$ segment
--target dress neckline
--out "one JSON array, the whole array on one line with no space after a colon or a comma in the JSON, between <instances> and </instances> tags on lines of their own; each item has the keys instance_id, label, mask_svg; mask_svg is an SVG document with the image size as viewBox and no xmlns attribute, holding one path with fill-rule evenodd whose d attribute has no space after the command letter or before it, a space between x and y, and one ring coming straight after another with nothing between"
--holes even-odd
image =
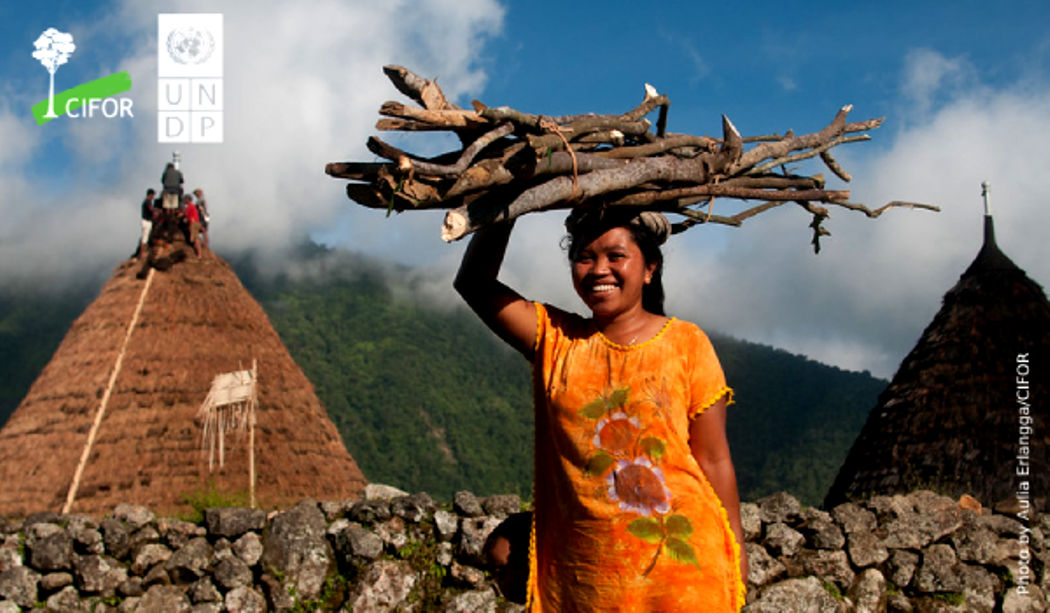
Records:
<instances>
[{"instance_id":1,"label":"dress neckline","mask_svg":"<svg viewBox=\"0 0 1050 613\"><path fill-rule=\"evenodd\" d=\"M595 326L592 319L591 324L594 328L598 336L605 344L614 349L626 351L638 349L657 341L665 332L670 326L672 322L677 318L671 315L656 334L646 340L636 344L626 345L617 343L611 340Z\"/></svg>"}]
</instances>

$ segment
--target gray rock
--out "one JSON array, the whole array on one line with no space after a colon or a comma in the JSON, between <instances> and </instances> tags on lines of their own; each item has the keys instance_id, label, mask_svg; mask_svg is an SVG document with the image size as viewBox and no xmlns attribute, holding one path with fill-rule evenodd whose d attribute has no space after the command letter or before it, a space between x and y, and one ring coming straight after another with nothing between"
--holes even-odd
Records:
<instances>
[{"instance_id":1,"label":"gray rock","mask_svg":"<svg viewBox=\"0 0 1050 613\"><path fill-rule=\"evenodd\" d=\"M440 566L449 567L452 563L454 559L454 552L452 542L440 542L437 547L435 556L435 560Z\"/></svg>"},{"instance_id":2,"label":"gray rock","mask_svg":"<svg viewBox=\"0 0 1050 613\"><path fill-rule=\"evenodd\" d=\"M384 543L389 551L394 552L406 546L409 540L404 520L399 517L393 517L387 521L374 526L375 532Z\"/></svg>"},{"instance_id":3,"label":"gray rock","mask_svg":"<svg viewBox=\"0 0 1050 613\"><path fill-rule=\"evenodd\" d=\"M266 520L266 512L261 510L235 507L222 507L206 509L204 513L208 534L213 537L221 536L234 539L250 531L261 531L265 528Z\"/></svg>"},{"instance_id":4,"label":"gray rock","mask_svg":"<svg viewBox=\"0 0 1050 613\"><path fill-rule=\"evenodd\" d=\"M221 560L215 565L213 574L215 581L228 591L236 588L250 586L253 581L253 575L251 569L242 561L239 558L230 556Z\"/></svg>"},{"instance_id":5,"label":"gray rock","mask_svg":"<svg viewBox=\"0 0 1050 613\"><path fill-rule=\"evenodd\" d=\"M97 524L89 518L82 518L78 516L78 520L70 523L67 527L67 532L73 540L74 551L83 554L94 554L98 555L105 552L102 536Z\"/></svg>"},{"instance_id":6,"label":"gray rock","mask_svg":"<svg viewBox=\"0 0 1050 613\"><path fill-rule=\"evenodd\" d=\"M192 613L222 613L226 609L221 602L209 602L205 603L193 604Z\"/></svg>"},{"instance_id":7,"label":"gray rock","mask_svg":"<svg viewBox=\"0 0 1050 613\"><path fill-rule=\"evenodd\" d=\"M230 542L225 538L221 537L212 543L212 565L223 558L234 556ZM255 533L247 533L251 535Z\"/></svg>"},{"instance_id":8,"label":"gray rock","mask_svg":"<svg viewBox=\"0 0 1050 613\"><path fill-rule=\"evenodd\" d=\"M453 513L443 510L436 510L433 517L435 529L435 534L439 542L448 542L454 537L458 529L458 517Z\"/></svg>"},{"instance_id":9,"label":"gray rock","mask_svg":"<svg viewBox=\"0 0 1050 613\"><path fill-rule=\"evenodd\" d=\"M497 600L497 604L496 613L527 613L524 604L520 604L505 600L501 601Z\"/></svg>"},{"instance_id":10,"label":"gray rock","mask_svg":"<svg viewBox=\"0 0 1050 613\"><path fill-rule=\"evenodd\" d=\"M1002 583L1000 579L982 567L962 564L960 573L963 586L963 595L968 609L978 611L992 611L996 603L996 593L1002 590Z\"/></svg>"},{"instance_id":11,"label":"gray rock","mask_svg":"<svg viewBox=\"0 0 1050 613\"><path fill-rule=\"evenodd\" d=\"M1019 535L1023 532L1023 526L1021 522L1011 517L998 514L989 514L980 516L977 521L999 535L1009 537L1015 537Z\"/></svg>"},{"instance_id":12,"label":"gray rock","mask_svg":"<svg viewBox=\"0 0 1050 613\"><path fill-rule=\"evenodd\" d=\"M313 600L319 597L325 580L334 567L333 553L325 535L326 524L323 515L314 501L304 500L292 508L274 517L263 539L263 554L260 561L264 568L274 570L282 576L282 587L286 590L291 587L300 600Z\"/></svg>"},{"instance_id":13,"label":"gray rock","mask_svg":"<svg viewBox=\"0 0 1050 613\"><path fill-rule=\"evenodd\" d=\"M880 564L888 558L889 554L888 549L870 532L862 531L850 532L847 539L847 550L850 558L855 566L859 568L866 568Z\"/></svg>"},{"instance_id":14,"label":"gray rock","mask_svg":"<svg viewBox=\"0 0 1050 613\"><path fill-rule=\"evenodd\" d=\"M112 516L128 525L132 530L136 530L145 526L154 521L155 515L145 507L141 506L126 504L119 504L114 510Z\"/></svg>"},{"instance_id":15,"label":"gray rock","mask_svg":"<svg viewBox=\"0 0 1050 613\"><path fill-rule=\"evenodd\" d=\"M127 570L116 561L111 558L97 555L89 555L78 558L74 563L74 575L76 587L82 592L101 595L107 597L114 595L118 586L127 580Z\"/></svg>"},{"instance_id":16,"label":"gray rock","mask_svg":"<svg viewBox=\"0 0 1050 613\"><path fill-rule=\"evenodd\" d=\"M10 600L4 600L0 599L0 613L21 613L21 607L14 602Z\"/></svg>"},{"instance_id":17,"label":"gray rock","mask_svg":"<svg viewBox=\"0 0 1050 613\"><path fill-rule=\"evenodd\" d=\"M757 587L768 585L785 574L786 570L785 566L775 558L769 555L765 548L756 543L749 542L744 545L748 556L748 583Z\"/></svg>"},{"instance_id":18,"label":"gray rock","mask_svg":"<svg viewBox=\"0 0 1050 613\"><path fill-rule=\"evenodd\" d=\"M757 504L749 502L744 502L740 504L740 513L743 535L745 542L750 541L756 541L760 538L762 529L761 515Z\"/></svg>"},{"instance_id":19,"label":"gray rock","mask_svg":"<svg viewBox=\"0 0 1050 613\"><path fill-rule=\"evenodd\" d=\"M908 498L912 505L915 512L922 515L932 515L949 508L958 509L957 503L953 498L935 493L929 490L917 490L908 494Z\"/></svg>"},{"instance_id":20,"label":"gray rock","mask_svg":"<svg viewBox=\"0 0 1050 613\"><path fill-rule=\"evenodd\" d=\"M23 607L33 607L37 601L39 580L40 576L36 571L20 565L0 573L0 599L10 600Z\"/></svg>"},{"instance_id":21,"label":"gray rock","mask_svg":"<svg viewBox=\"0 0 1050 613\"><path fill-rule=\"evenodd\" d=\"M484 514L484 510L475 495L471 491L462 490L455 493L453 499L453 510L461 516L468 517L478 517Z\"/></svg>"},{"instance_id":22,"label":"gray rock","mask_svg":"<svg viewBox=\"0 0 1050 613\"><path fill-rule=\"evenodd\" d=\"M56 572L46 574L40 577L39 582L39 588L48 593L53 592L72 584L74 580L72 574L65 572Z\"/></svg>"},{"instance_id":23,"label":"gray rock","mask_svg":"<svg viewBox=\"0 0 1050 613\"><path fill-rule=\"evenodd\" d=\"M222 595L215 586L210 577L206 576L193 583L188 590L187 594L193 604L210 603L221 602L223 599Z\"/></svg>"},{"instance_id":24,"label":"gray rock","mask_svg":"<svg viewBox=\"0 0 1050 613\"><path fill-rule=\"evenodd\" d=\"M346 516L355 503L355 501L347 500L341 501L323 501L319 503L319 507L325 517L326 522L333 522Z\"/></svg>"},{"instance_id":25,"label":"gray rock","mask_svg":"<svg viewBox=\"0 0 1050 613\"><path fill-rule=\"evenodd\" d=\"M787 522L798 517L801 510L801 505L797 499L786 492L781 491L770 495L755 501L759 508L761 518L763 523L770 524L778 522Z\"/></svg>"},{"instance_id":26,"label":"gray rock","mask_svg":"<svg viewBox=\"0 0 1050 613\"><path fill-rule=\"evenodd\" d=\"M153 525L148 525L128 534L128 546L133 553L145 544L154 543L161 543L160 535Z\"/></svg>"},{"instance_id":27,"label":"gray rock","mask_svg":"<svg viewBox=\"0 0 1050 613\"><path fill-rule=\"evenodd\" d=\"M388 520L391 516L390 503L386 500L363 500L353 505L348 514L348 518L354 521L364 524L372 524Z\"/></svg>"},{"instance_id":28,"label":"gray rock","mask_svg":"<svg viewBox=\"0 0 1050 613\"><path fill-rule=\"evenodd\" d=\"M138 611L138 606L141 600L140 596L126 598L119 606L117 610L121 613L134 613Z\"/></svg>"},{"instance_id":29,"label":"gray rock","mask_svg":"<svg viewBox=\"0 0 1050 613\"><path fill-rule=\"evenodd\" d=\"M58 525L62 524L65 518L62 514L51 512L32 513L24 519L22 526L22 531L27 534L33 525L44 523Z\"/></svg>"},{"instance_id":30,"label":"gray rock","mask_svg":"<svg viewBox=\"0 0 1050 613\"><path fill-rule=\"evenodd\" d=\"M797 531L780 522L777 522L767 526L766 533L763 543L772 555L777 556L793 556L800 550L805 542L805 537Z\"/></svg>"},{"instance_id":31,"label":"gray rock","mask_svg":"<svg viewBox=\"0 0 1050 613\"><path fill-rule=\"evenodd\" d=\"M332 542L342 561L349 563L356 557L371 560L378 558L383 552L384 545L383 541L378 535L358 524L349 522L332 536Z\"/></svg>"},{"instance_id":32,"label":"gray rock","mask_svg":"<svg viewBox=\"0 0 1050 613\"><path fill-rule=\"evenodd\" d=\"M472 566L462 565L454 561L451 566L450 571L450 577L461 585L471 588L476 588L486 581L484 572Z\"/></svg>"},{"instance_id":33,"label":"gray rock","mask_svg":"<svg viewBox=\"0 0 1050 613\"><path fill-rule=\"evenodd\" d=\"M51 571L68 570L72 569L73 543L72 539L66 531L58 525L50 523L33 523L27 531L25 545L29 565L40 571Z\"/></svg>"},{"instance_id":34,"label":"gray rock","mask_svg":"<svg viewBox=\"0 0 1050 613\"><path fill-rule=\"evenodd\" d=\"M491 588L484 590L474 590L461 593L454 598L447 604L443 610L446 613L495 613L497 604L497 595Z\"/></svg>"},{"instance_id":35,"label":"gray rock","mask_svg":"<svg viewBox=\"0 0 1050 613\"><path fill-rule=\"evenodd\" d=\"M192 583L204 575L209 569L213 551L211 546L205 538L199 537L191 540L182 547L175 551L165 564L164 568L175 582L184 583Z\"/></svg>"},{"instance_id":36,"label":"gray rock","mask_svg":"<svg viewBox=\"0 0 1050 613\"><path fill-rule=\"evenodd\" d=\"M853 613L880 613L886 610L886 580L882 573L876 569L866 569L857 576L847 595L854 606Z\"/></svg>"},{"instance_id":37,"label":"gray rock","mask_svg":"<svg viewBox=\"0 0 1050 613\"><path fill-rule=\"evenodd\" d=\"M127 579L127 580L117 587L117 593L126 598L142 596L145 591L142 578L133 576Z\"/></svg>"},{"instance_id":38,"label":"gray rock","mask_svg":"<svg viewBox=\"0 0 1050 613\"><path fill-rule=\"evenodd\" d=\"M134 574L141 575L159 563L167 562L172 557L172 550L165 545L157 543L147 543L138 548L132 560L131 569Z\"/></svg>"},{"instance_id":39,"label":"gray rock","mask_svg":"<svg viewBox=\"0 0 1050 613\"><path fill-rule=\"evenodd\" d=\"M914 586L918 591L930 593L937 592L961 592L963 588L960 565L953 550L947 544L933 544L922 551L922 560L915 579Z\"/></svg>"},{"instance_id":40,"label":"gray rock","mask_svg":"<svg viewBox=\"0 0 1050 613\"><path fill-rule=\"evenodd\" d=\"M259 535L253 532L248 532L243 535L232 544L231 549L236 556L249 566L254 566L260 558L263 552L262 540Z\"/></svg>"},{"instance_id":41,"label":"gray rock","mask_svg":"<svg viewBox=\"0 0 1050 613\"><path fill-rule=\"evenodd\" d=\"M65 613L88 613L93 610L87 601L82 600L79 594L75 588L71 586L67 586L58 592L50 596L46 601L46 609L48 612Z\"/></svg>"},{"instance_id":42,"label":"gray rock","mask_svg":"<svg viewBox=\"0 0 1050 613\"><path fill-rule=\"evenodd\" d=\"M889 573L889 579L897 586L901 588L907 587L911 582L921 557L916 553L905 550L895 550L890 554L887 566Z\"/></svg>"},{"instance_id":43,"label":"gray rock","mask_svg":"<svg viewBox=\"0 0 1050 613\"><path fill-rule=\"evenodd\" d=\"M162 518L157 521L157 528L161 536L168 544L173 549L177 549L183 546L193 538L207 536L207 530L202 526L192 523L175 519Z\"/></svg>"},{"instance_id":44,"label":"gray rock","mask_svg":"<svg viewBox=\"0 0 1050 613\"><path fill-rule=\"evenodd\" d=\"M807 542L810 546L818 549L841 550L846 542L842 531L828 513L811 508L807 508L802 514L803 520L798 529L806 538Z\"/></svg>"},{"instance_id":45,"label":"gray rock","mask_svg":"<svg viewBox=\"0 0 1050 613\"><path fill-rule=\"evenodd\" d=\"M171 584L171 578L164 566L164 564L157 564L150 569L142 579L142 586L147 589L155 585L167 585Z\"/></svg>"},{"instance_id":46,"label":"gray rock","mask_svg":"<svg viewBox=\"0 0 1050 613\"><path fill-rule=\"evenodd\" d=\"M891 548L920 549L931 543L935 542L959 529L963 524L963 511L957 507L953 506L926 514L909 513L888 522L878 531L885 547Z\"/></svg>"},{"instance_id":47,"label":"gray rock","mask_svg":"<svg viewBox=\"0 0 1050 613\"><path fill-rule=\"evenodd\" d=\"M521 502L519 496L512 494L504 494L500 495L494 495L484 498L481 502L482 508L486 514L496 516L505 517L521 511Z\"/></svg>"},{"instance_id":48,"label":"gray rock","mask_svg":"<svg viewBox=\"0 0 1050 613\"><path fill-rule=\"evenodd\" d=\"M169 585L153 585L146 592L139 601L135 610L139 613L190 613L192 609L191 603L181 587Z\"/></svg>"},{"instance_id":49,"label":"gray rock","mask_svg":"<svg viewBox=\"0 0 1050 613\"><path fill-rule=\"evenodd\" d=\"M411 523L418 523L435 511L436 505L429 495L423 492L405 496L400 496L392 499L390 502L391 511L393 515L401 518Z\"/></svg>"},{"instance_id":50,"label":"gray rock","mask_svg":"<svg viewBox=\"0 0 1050 613\"><path fill-rule=\"evenodd\" d=\"M893 520L901 518L914 512L914 505L908 498L902 495L896 495L892 496L876 496L869 499L864 504L875 513L877 520L880 525L888 523Z\"/></svg>"},{"instance_id":51,"label":"gray rock","mask_svg":"<svg viewBox=\"0 0 1050 613\"><path fill-rule=\"evenodd\" d=\"M464 518L461 522L461 526L458 545L458 551L462 561L475 566L484 566L486 561L483 551L485 541L491 533L501 522L497 517L478 517Z\"/></svg>"},{"instance_id":52,"label":"gray rock","mask_svg":"<svg viewBox=\"0 0 1050 613\"><path fill-rule=\"evenodd\" d=\"M914 608L909 599L901 592L892 593L887 595L887 609L888 613L912 613Z\"/></svg>"},{"instance_id":53,"label":"gray rock","mask_svg":"<svg viewBox=\"0 0 1050 613\"><path fill-rule=\"evenodd\" d=\"M832 509L831 514L834 519L848 535L859 532L873 532L877 526L876 516L870 511L855 503L848 502L838 505Z\"/></svg>"},{"instance_id":54,"label":"gray rock","mask_svg":"<svg viewBox=\"0 0 1050 613\"><path fill-rule=\"evenodd\" d=\"M1045 596L1037 586L1026 586L1026 593L1021 593L1020 587L1016 586L1010 588L1006 593L1003 599L1002 613L1042 613L1046 611L1047 605Z\"/></svg>"},{"instance_id":55,"label":"gray rock","mask_svg":"<svg viewBox=\"0 0 1050 613\"><path fill-rule=\"evenodd\" d=\"M230 613L265 613L267 610L267 605L265 597L257 590L248 586L242 586L234 589L227 593L225 600L225 604L226 610Z\"/></svg>"},{"instance_id":56,"label":"gray rock","mask_svg":"<svg viewBox=\"0 0 1050 613\"><path fill-rule=\"evenodd\" d=\"M293 596L281 583L277 578L268 573L263 573L260 578L260 583L263 587L267 596L271 610L278 611L287 611L296 607L297 603Z\"/></svg>"},{"instance_id":57,"label":"gray rock","mask_svg":"<svg viewBox=\"0 0 1050 613\"><path fill-rule=\"evenodd\" d=\"M951 535L950 539L956 551L957 557L963 561L989 565L996 564L1001 561L999 557L998 536L989 526L970 514L964 521L962 526Z\"/></svg>"},{"instance_id":58,"label":"gray rock","mask_svg":"<svg viewBox=\"0 0 1050 613\"><path fill-rule=\"evenodd\" d=\"M855 574L851 568L845 551L811 550L803 550L798 556L798 560L801 564L805 574L817 576L823 580L833 582L843 593L847 592L854 582Z\"/></svg>"},{"instance_id":59,"label":"gray rock","mask_svg":"<svg viewBox=\"0 0 1050 613\"><path fill-rule=\"evenodd\" d=\"M746 608L749 613L785 613L789 612L806 613L839 613L840 609L838 602L833 598L815 577L806 577L786 580L766 587L759 591L755 601Z\"/></svg>"},{"instance_id":60,"label":"gray rock","mask_svg":"<svg viewBox=\"0 0 1050 613\"><path fill-rule=\"evenodd\" d=\"M375 483L371 483L365 486L364 495L364 500L384 500L388 502L397 497L410 495L408 493L395 487L387 485Z\"/></svg>"},{"instance_id":61,"label":"gray rock","mask_svg":"<svg viewBox=\"0 0 1050 613\"><path fill-rule=\"evenodd\" d=\"M22 547L21 540L18 534L12 534L4 537L0 543L0 573L16 566L22 566L23 562L21 550Z\"/></svg>"},{"instance_id":62,"label":"gray rock","mask_svg":"<svg viewBox=\"0 0 1050 613\"><path fill-rule=\"evenodd\" d=\"M406 561L378 560L367 567L348 596L346 609L353 612L392 611L404 603L418 579L415 573Z\"/></svg>"},{"instance_id":63,"label":"gray rock","mask_svg":"<svg viewBox=\"0 0 1050 613\"><path fill-rule=\"evenodd\" d=\"M103 535L103 543L108 554L118 560L125 560L131 552L129 542L129 536L130 532L123 522L114 518L106 518L100 524L100 528Z\"/></svg>"}]
</instances>

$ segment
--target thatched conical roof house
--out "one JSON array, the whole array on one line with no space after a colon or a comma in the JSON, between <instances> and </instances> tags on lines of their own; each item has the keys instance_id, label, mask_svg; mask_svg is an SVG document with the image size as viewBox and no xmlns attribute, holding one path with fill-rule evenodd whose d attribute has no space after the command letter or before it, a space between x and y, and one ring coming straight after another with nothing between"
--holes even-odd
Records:
<instances>
[{"instance_id":1,"label":"thatched conical roof house","mask_svg":"<svg viewBox=\"0 0 1050 613\"><path fill-rule=\"evenodd\" d=\"M206 251L204 258L191 257L163 272L155 269L148 276L132 261L121 265L93 303L76 320L52 358L0 433L0 516L18 516L47 510L103 514L122 502L142 504L163 512L186 508L185 499L213 490L246 493L249 489L250 436L244 432L225 432L224 466L209 471L208 454L201 449L202 420L197 415L216 375L257 366L257 402L253 452L257 499L261 505L279 505L307 497L319 499L355 498L366 481L302 371L294 362L263 311L224 261Z\"/></svg>"},{"instance_id":2,"label":"thatched conical roof house","mask_svg":"<svg viewBox=\"0 0 1050 613\"><path fill-rule=\"evenodd\" d=\"M987 506L1026 496L1041 510L1046 510L1050 476L1047 452L1050 447L1050 408L1046 403L1050 390L1050 305L1041 287L1020 269L996 246L992 218L986 215L983 247L955 286L944 296L941 308L877 401L825 500L827 508L847 500L878 494L904 493L917 488L933 489L956 497L967 492Z\"/></svg>"}]
</instances>

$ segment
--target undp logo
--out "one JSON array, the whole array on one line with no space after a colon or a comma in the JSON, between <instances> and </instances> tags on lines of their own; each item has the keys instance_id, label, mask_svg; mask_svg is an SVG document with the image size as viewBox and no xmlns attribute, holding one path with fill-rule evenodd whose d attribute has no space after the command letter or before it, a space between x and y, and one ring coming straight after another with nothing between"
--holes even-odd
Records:
<instances>
[{"instance_id":1,"label":"undp logo","mask_svg":"<svg viewBox=\"0 0 1050 613\"><path fill-rule=\"evenodd\" d=\"M158 14L158 143L221 143L223 139L223 14L178 14Z\"/></svg>"}]
</instances>

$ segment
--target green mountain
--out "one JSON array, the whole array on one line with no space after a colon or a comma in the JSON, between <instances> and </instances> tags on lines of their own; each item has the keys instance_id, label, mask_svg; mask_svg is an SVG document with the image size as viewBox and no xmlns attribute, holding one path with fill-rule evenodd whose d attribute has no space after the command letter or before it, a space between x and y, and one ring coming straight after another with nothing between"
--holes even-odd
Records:
<instances>
[{"instance_id":1,"label":"green mountain","mask_svg":"<svg viewBox=\"0 0 1050 613\"><path fill-rule=\"evenodd\" d=\"M311 380L350 451L370 480L393 484L410 491L424 491L447 501L456 490L468 489L482 495L513 492L528 498L532 476L532 410L529 364L502 344L464 307L445 309L424 306L411 296L413 272L351 254L312 247L300 255L309 274L263 276L250 259L231 261L247 288L263 306L292 355ZM772 348L715 334L711 336L736 395L728 427L742 498L749 499L787 489L808 504L819 504L881 389L887 384L864 373L847 372ZM71 322L92 298L90 291L74 291L57 298L0 292L0 419L6 420L48 359ZM406 291L391 291L391 274Z\"/></svg>"}]
</instances>

